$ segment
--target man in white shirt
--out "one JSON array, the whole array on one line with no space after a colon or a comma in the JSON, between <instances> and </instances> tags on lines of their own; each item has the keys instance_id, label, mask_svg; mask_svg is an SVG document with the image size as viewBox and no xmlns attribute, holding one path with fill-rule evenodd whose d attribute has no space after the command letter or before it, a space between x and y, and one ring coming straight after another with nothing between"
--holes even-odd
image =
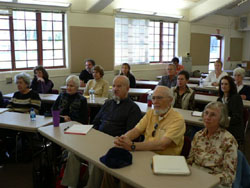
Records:
<instances>
[{"instance_id":1,"label":"man in white shirt","mask_svg":"<svg viewBox=\"0 0 250 188\"><path fill-rule=\"evenodd\" d=\"M210 73L206 78L204 81L204 85L207 86L218 86L219 84L220 79L223 77L229 75L226 72L222 71L222 67L223 65L221 61L219 60L217 60L214 64L215 70Z\"/></svg>"}]
</instances>

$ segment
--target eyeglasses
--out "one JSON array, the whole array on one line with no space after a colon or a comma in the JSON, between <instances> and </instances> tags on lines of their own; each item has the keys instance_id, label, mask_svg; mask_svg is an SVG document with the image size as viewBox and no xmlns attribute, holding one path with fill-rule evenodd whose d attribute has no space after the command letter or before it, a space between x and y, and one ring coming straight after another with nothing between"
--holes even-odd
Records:
<instances>
[{"instance_id":1,"label":"eyeglasses","mask_svg":"<svg viewBox=\"0 0 250 188\"><path fill-rule=\"evenodd\" d=\"M152 100L161 100L165 97L162 96L152 96Z\"/></svg>"},{"instance_id":2,"label":"eyeglasses","mask_svg":"<svg viewBox=\"0 0 250 188\"><path fill-rule=\"evenodd\" d=\"M152 133L152 137L154 137L156 132L157 127L158 129L158 125L157 122L154 126L154 129Z\"/></svg>"}]
</instances>

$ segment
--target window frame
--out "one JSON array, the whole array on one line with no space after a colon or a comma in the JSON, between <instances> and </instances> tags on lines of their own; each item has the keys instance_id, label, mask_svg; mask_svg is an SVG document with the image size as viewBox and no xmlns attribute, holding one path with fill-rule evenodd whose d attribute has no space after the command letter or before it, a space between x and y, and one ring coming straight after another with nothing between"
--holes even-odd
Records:
<instances>
[{"instance_id":1,"label":"window frame","mask_svg":"<svg viewBox=\"0 0 250 188\"><path fill-rule=\"evenodd\" d=\"M15 11L34 12L36 16L35 20L36 22L36 31L37 39L35 40L37 43L37 50L36 48L37 56L37 65L42 65L43 67L43 60L44 62L43 55L43 50L44 50L42 46L43 41L42 38L42 21L41 17L42 13L57 13L61 14L62 18L62 47L63 54L62 55L63 65L57 66L48 66L44 66L44 68L48 69L52 69L65 68L66 66L66 57L65 53L66 49L65 44L65 17L66 13L64 12L50 11L43 11L19 9L16 9L12 11L14 12ZM15 48L14 31L14 22L13 15L6 16L9 21L9 31L8 31L10 35L10 50L5 50L11 52L11 64L12 68L8 69L1 69L0 67L0 72L12 71L33 70L34 67L27 67L17 68L16 65L15 52L16 52ZM56 40L52 40L52 44L53 48L49 50L52 50L53 54L56 49L54 47L54 41ZM27 39L25 36L25 40L23 40L27 45ZM52 26L52 35L54 34L54 30ZM29 51L26 46L25 52ZM53 55L53 61L56 60ZM26 31L26 26L24 29L25 33ZM28 62L28 59L24 60L24 61ZM52 20L52 25L54 22L54 20ZM6 29L0 29L1 31ZM26 23L26 18L24 20ZM5 41L3 40L1 39L1 41Z\"/></svg>"}]
</instances>

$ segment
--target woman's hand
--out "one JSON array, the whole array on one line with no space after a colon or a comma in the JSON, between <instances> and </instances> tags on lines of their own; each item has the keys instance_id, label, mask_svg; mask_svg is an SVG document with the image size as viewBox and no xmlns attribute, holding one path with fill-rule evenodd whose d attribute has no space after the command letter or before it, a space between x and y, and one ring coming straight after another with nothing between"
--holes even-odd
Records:
<instances>
[{"instance_id":1,"label":"woman's hand","mask_svg":"<svg viewBox=\"0 0 250 188\"><path fill-rule=\"evenodd\" d=\"M67 122L71 121L71 118L68 116L61 116L63 117L65 122Z\"/></svg>"},{"instance_id":2,"label":"woman's hand","mask_svg":"<svg viewBox=\"0 0 250 188\"><path fill-rule=\"evenodd\" d=\"M41 77L37 77L37 80L43 82L44 82L44 79Z\"/></svg>"}]
</instances>

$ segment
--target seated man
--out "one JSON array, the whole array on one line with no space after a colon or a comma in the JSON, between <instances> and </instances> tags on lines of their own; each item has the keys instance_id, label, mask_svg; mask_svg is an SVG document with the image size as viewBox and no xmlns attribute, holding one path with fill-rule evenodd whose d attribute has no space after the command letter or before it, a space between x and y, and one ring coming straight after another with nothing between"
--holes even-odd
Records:
<instances>
[{"instance_id":1,"label":"seated man","mask_svg":"<svg viewBox=\"0 0 250 188\"><path fill-rule=\"evenodd\" d=\"M121 147L125 149L130 151L141 150L147 150L154 151L159 154L168 155L180 155L184 142L185 125L183 117L179 113L175 111L171 108L171 104L173 99L170 89L164 86L157 86L154 91L152 98L152 101L154 105L154 109L148 111L138 124L124 135L116 138L114 142L117 147ZM105 173L102 184L102 187L118 187L125 183L118 181L109 174ZM143 133L146 139L142 142L133 142L133 140L137 138Z\"/></svg>"},{"instance_id":2,"label":"seated man","mask_svg":"<svg viewBox=\"0 0 250 188\"><path fill-rule=\"evenodd\" d=\"M129 79L125 76L116 76L113 81L113 90L114 96L112 100L106 101L95 118L93 122L94 124L94 128L109 135L114 136L120 136L125 133L131 129L138 123L141 118L141 112L138 106L128 97L129 85ZM78 182L80 170L80 164L81 160L78 157L71 153L69 156L64 174L62 181L62 185L73 186L71 187L76 187ZM88 187L100 187L103 172L99 169L90 164L90 178L88 183Z\"/></svg>"},{"instance_id":3,"label":"seated man","mask_svg":"<svg viewBox=\"0 0 250 188\"><path fill-rule=\"evenodd\" d=\"M166 68L167 74L167 76L162 76L161 80L159 81L158 85L161 85L166 86L170 88L176 86L177 82L176 72L176 68L174 64L168 64Z\"/></svg>"},{"instance_id":4,"label":"seated man","mask_svg":"<svg viewBox=\"0 0 250 188\"><path fill-rule=\"evenodd\" d=\"M189 78L189 74L188 72L183 70L184 71L179 72L177 78L177 86L172 88L171 89L173 93L174 97L174 103L173 107L178 108L189 110L194 110L195 104L195 100L194 98L195 94L194 90L193 90L187 86L187 85Z\"/></svg>"},{"instance_id":5,"label":"seated man","mask_svg":"<svg viewBox=\"0 0 250 188\"><path fill-rule=\"evenodd\" d=\"M85 69L81 71L80 76L79 74L80 83L80 87L85 87L87 82L91 79L93 79L92 70L92 69L95 65L95 61L91 59L87 59L83 62L85 62Z\"/></svg>"}]
</instances>

